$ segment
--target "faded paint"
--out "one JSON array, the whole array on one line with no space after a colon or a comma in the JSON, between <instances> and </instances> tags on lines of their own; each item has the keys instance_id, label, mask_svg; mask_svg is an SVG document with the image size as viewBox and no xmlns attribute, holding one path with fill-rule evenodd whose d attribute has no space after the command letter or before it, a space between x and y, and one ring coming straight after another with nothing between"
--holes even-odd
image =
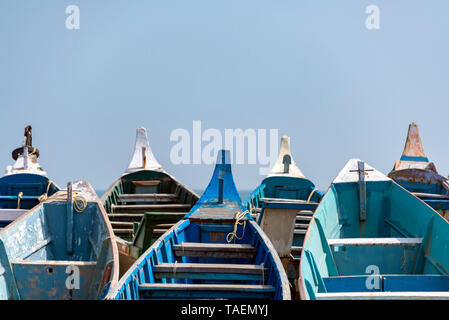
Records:
<instances>
[{"instance_id":1,"label":"faded paint","mask_svg":"<svg viewBox=\"0 0 449 320\"><path fill-rule=\"evenodd\" d=\"M73 183L74 200L83 198L86 202L86 206L82 212L75 212L73 216L73 230L68 230L64 227L67 211L67 191L63 190L58 192L46 201L35 207L0 231L0 265L5 271L0 277L0 299L99 299L101 291L108 281L113 286L118 280L118 252L110 224L105 212L94 191L87 181L77 181ZM67 266L74 266L80 268L81 286L79 290L66 288L65 283L67 276L65 272ZM66 242L69 231L77 241L72 242L73 248L72 253L66 251Z\"/></svg>"},{"instance_id":2,"label":"faded paint","mask_svg":"<svg viewBox=\"0 0 449 320\"><path fill-rule=\"evenodd\" d=\"M136 137L135 148L133 156L131 161L127 169L124 174L126 174L142 170L150 170L163 171L162 167L156 159L151 149L148 138L146 128L142 127L138 127L136 131Z\"/></svg>"},{"instance_id":3,"label":"faded paint","mask_svg":"<svg viewBox=\"0 0 449 320\"><path fill-rule=\"evenodd\" d=\"M301 178L305 178L304 174L301 171L297 166L291 154L290 145L290 136L283 136L281 139L281 143L280 150L277 161L272 168L268 176L284 176ZM288 158L288 163L286 166L286 161ZM286 171L286 167L288 168Z\"/></svg>"}]
</instances>

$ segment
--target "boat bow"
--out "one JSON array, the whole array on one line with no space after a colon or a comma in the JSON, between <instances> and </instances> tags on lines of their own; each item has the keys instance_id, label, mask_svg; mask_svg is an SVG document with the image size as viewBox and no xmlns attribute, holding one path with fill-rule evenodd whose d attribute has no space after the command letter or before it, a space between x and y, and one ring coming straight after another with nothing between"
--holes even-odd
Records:
<instances>
[{"instance_id":1,"label":"boat bow","mask_svg":"<svg viewBox=\"0 0 449 320\"><path fill-rule=\"evenodd\" d=\"M124 174L127 174L142 170L146 170L163 171L162 167L156 159L151 149L148 138L146 128L142 127L138 127L136 131L136 140L134 153L131 161L129 165Z\"/></svg>"},{"instance_id":2,"label":"boat bow","mask_svg":"<svg viewBox=\"0 0 449 320\"><path fill-rule=\"evenodd\" d=\"M438 174L435 164L432 162L430 162L424 151L421 140L418 127L416 123L411 123L409 126L407 137L403 152L401 158L397 160L394 166L393 171L397 171L407 169L420 169L433 172Z\"/></svg>"},{"instance_id":3,"label":"boat bow","mask_svg":"<svg viewBox=\"0 0 449 320\"><path fill-rule=\"evenodd\" d=\"M290 147L290 136L283 136L281 139L281 145L279 155L277 160L275 164L272 168L268 176L284 176L301 178L305 178L304 174L301 171L297 166L291 154Z\"/></svg>"}]
</instances>

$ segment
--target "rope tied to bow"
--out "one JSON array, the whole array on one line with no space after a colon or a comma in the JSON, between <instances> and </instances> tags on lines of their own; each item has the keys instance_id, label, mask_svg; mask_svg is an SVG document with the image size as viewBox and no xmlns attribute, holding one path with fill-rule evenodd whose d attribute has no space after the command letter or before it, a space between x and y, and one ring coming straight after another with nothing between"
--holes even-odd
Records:
<instances>
[{"instance_id":1,"label":"rope tied to bow","mask_svg":"<svg viewBox=\"0 0 449 320\"><path fill-rule=\"evenodd\" d=\"M227 242L230 243L233 239L241 240L243 239L246 225L246 220L242 222L241 219L242 221L245 217L246 213L248 213L248 210L244 211L238 212L236 212L234 227L233 231L229 233L226 237ZM241 237L238 237L237 234L237 230L239 225L243 225L243 229Z\"/></svg>"}]
</instances>

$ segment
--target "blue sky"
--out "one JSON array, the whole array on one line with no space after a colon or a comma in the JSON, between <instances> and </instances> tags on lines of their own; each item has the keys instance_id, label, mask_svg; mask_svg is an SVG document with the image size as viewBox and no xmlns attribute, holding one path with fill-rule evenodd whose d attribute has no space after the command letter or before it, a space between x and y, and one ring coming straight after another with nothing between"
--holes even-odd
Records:
<instances>
[{"instance_id":1,"label":"blue sky","mask_svg":"<svg viewBox=\"0 0 449 320\"><path fill-rule=\"evenodd\" d=\"M290 135L293 155L301 170L322 189L326 189L349 158L358 157L387 174L402 151L408 124L414 120L419 125L426 153L444 175L449 173L449 152L446 144L449 92L449 2L445 0L423 1L399 0L345 1L189 0L126 0L50 1L0 0L0 171L12 162L10 152L21 143L24 125L33 125L33 142L41 151L40 163L57 184L65 185L68 180L87 179L98 189L104 189L122 173L132 156L136 127L140 125L147 127L154 154L164 168L192 188L201 189L207 185L213 170L211 165L173 165L170 160L170 133L178 127L192 131L192 121L201 120L204 129L246 128L278 128L280 135ZM233 172L239 189L252 189L261 182L258 165L236 165ZM65 29L65 8L72 3L80 7L80 30ZM380 30L367 30L365 8L372 3L380 8Z\"/></svg>"}]
</instances>

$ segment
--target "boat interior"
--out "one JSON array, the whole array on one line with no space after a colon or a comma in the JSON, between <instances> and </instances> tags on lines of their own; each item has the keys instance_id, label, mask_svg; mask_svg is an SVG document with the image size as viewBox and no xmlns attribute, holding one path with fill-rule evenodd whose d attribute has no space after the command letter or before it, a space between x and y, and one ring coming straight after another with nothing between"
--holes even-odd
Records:
<instances>
[{"instance_id":1,"label":"boat interior","mask_svg":"<svg viewBox=\"0 0 449 320\"><path fill-rule=\"evenodd\" d=\"M0 227L3 227L27 211L40 203L40 197L44 195L50 196L60 189L46 177L41 175L26 173L6 175L0 179Z\"/></svg>"},{"instance_id":2,"label":"boat interior","mask_svg":"<svg viewBox=\"0 0 449 320\"><path fill-rule=\"evenodd\" d=\"M149 245L143 246L144 242L150 244L152 243L175 224L180 219L187 214L198 199L196 195L163 171L142 170L133 173L127 174L120 178L105 194L106 198L102 201L110 219L115 234L124 239L131 242L137 237L139 240L134 241L137 246L148 248ZM149 222L144 224L139 223L145 218ZM150 239L148 239L148 232L151 232ZM144 227L147 231L146 235L143 231ZM142 231L138 230L142 227Z\"/></svg>"},{"instance_id":3,"label":"boat interior","mask_svg":"<svg viewBox=\"0 0 449 320\"><path fill-rule=\"evenodd\" d=\"M449 212L449 179L434 172L421 169L404 169L402 170L390 172L388 176L394 180L410 192L427 203L430 206L434 209L439 211L445 217Z\"/></svg>"},{"instance_id":4,"label":"boat interior","mask_svg":"<svg viewBox=\"0 0 449 320\"><path fill-rule=\"evenodd\" d=\"M293 256L299 258L302 248L304 236L314 212L323 195L308 178L307 179L295 163L290 150L290 137L284 135L281 139L280 151L276 162L272 168L270 174L262 182L260 186L251 193L249 197L245 200L245 204L251 215L260 225L263 220L264 210L267 206L274 207L287 207L298 210L295 222L292 249Z\"/></svg>"},{"instance_id":5,"label":"boat interior","mask_svg":"<svg viewBox=\"0 0 449 320\"><path fill-rule=\"evenodd\" d=\"M279 258L267 237L256 223L244 209L233 181L230 164L223 160L215 169L211 182L202 196L188 214L149 248L135 263L119 282L117 290L112 290L110 298L115 299L268 299L290 299L290 291L287 278Z\"/></svg>"},{"instance_id":6,"label":"boat interior","mask_svg":"<svg viewBox=\"0 0 449 320\"><path fill-rule=\"evenodd\" d=\"M391 180L386 178L378 181L366 181L366 187L362 188L360 182L342 182L333 184L323 199L312 220L307 234L303 253L301 257L301 275L303 282L303 297L309 299L395 299L406 298L410 299L449 298L449 223L424 203Z\"/></svg>"},{"instance_id":7,"label":"boat interior","mask_svg":"<svg viewBox=\"0 0 449 320\"><path fill-rule=\"evenodd\" d=\"M266 299L283 298L276 291L275 285L280 283L278 276L273 270L273 256L266 244L258 235L257 225L248 221L244 234L241 224L237 230L238 235L245 234L241 239L237 240L231 244L226 242L225 235L234 231L234 225L230 223L197 223L186 219L179 222L177 226L154 244L151 251L144 258L138 260L138 268L131 273L124 275L127 279L120 291L117 298L128 299L254 299Z\"/></svg>"},{"instance_id":8,"label":"boat interior","mask_svg":"<svg viewBox=\"0 0 449 320\"><path fill-rule=\"evenodd\" d=\"M29 211L14 222L3 229L0 235L0 264L4 271L0 276L0 299L95 299L101 297L101 291L112 278L114 272L111 233L108 228L98 202L90 199L75 198L67 203L67 191L61 191L53 198Z\"/></svg>"}]
</instances>

